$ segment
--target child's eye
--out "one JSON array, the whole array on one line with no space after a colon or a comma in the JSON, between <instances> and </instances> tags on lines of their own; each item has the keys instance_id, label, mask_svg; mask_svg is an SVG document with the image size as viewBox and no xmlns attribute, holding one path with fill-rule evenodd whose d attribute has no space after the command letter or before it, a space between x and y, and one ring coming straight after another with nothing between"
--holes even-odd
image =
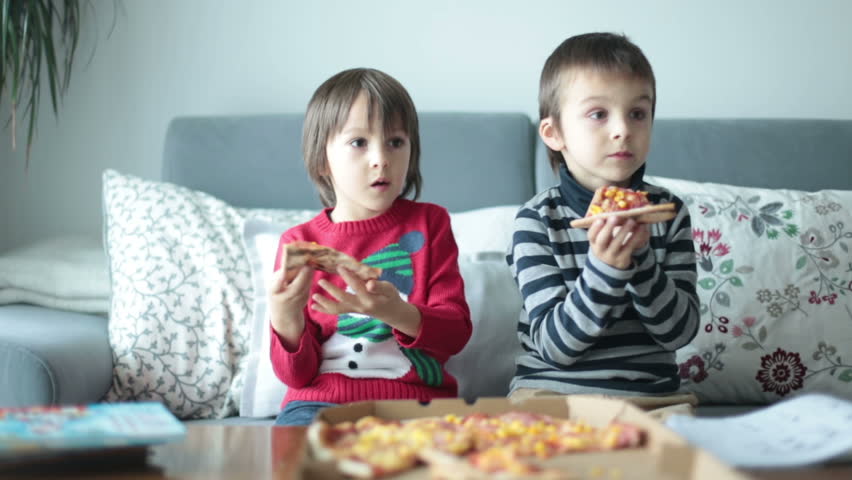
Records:
<instances>
[{"instance_id":1,"label":"child's eye","mask_svg":"<svg viewBox=\"0 0 852 480\"><path fill-rule=\"evenodd\" d=\"M596 120L600 120L605 119L607 115L605 111L601 110L595 110L588 115L590 119Z\"/></svg>"},{"instance_id":2,"label":"child's eye","mask_svg":"<svg viewBox=\"0 0 852 480\"><path fill-rule=\"evenodd\" d=\"M643 109L637 109L632 111L631 110L630 116L632 119L639 120L644 120L647 116L647 112Z\"/></svg>"},{"instance_id":3,"label":"child's eye","mask_svg":"<svg viewBox=\"0 0 852 480\"><path fill-rule=\"evenodd\" d=\"M392 148L400 148L404 146L405 144L405 139L400 137L396 137L389 140L388 143Z\"/></svg>"},{"instance_id":4,"label":"child's eye","mask_svg":"<svg viewBox=\"0 0 852 480\"><path fill-rule=\"evenodd\" d=\"M362 138L358 138L353 140L350 142L350 145L357 148L361 148L366 147L367 143L366 139Z\"/></svg>"}]
</instances>

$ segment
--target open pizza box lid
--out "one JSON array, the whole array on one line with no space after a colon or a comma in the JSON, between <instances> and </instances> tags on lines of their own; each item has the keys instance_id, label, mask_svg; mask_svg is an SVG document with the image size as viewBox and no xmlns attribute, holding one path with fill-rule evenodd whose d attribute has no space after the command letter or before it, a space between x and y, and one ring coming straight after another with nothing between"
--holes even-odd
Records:
<instances>
[{"instance_id":1,"label":"open pizza box lid","mask_svg":"<svg viewBox=\"0 0 852 480\"><path fill-rule=\"evenodd\" d=\"M369 415L395 420L454 414L460 416L475 413L499 414L510 411L525 411L582 421L593 426L602 426L616 420L638 426L646 432L646 444L642 448L603 452L577 453L559 456L540 462L545 466L566 470L566 479L628 480L633 479L739 480L750 478L724 464L707 452L690 446L685 440L637 407L625 401L597 396L571 395L527 399L519 403L510 402L507 398L481 398L472 404L460 399L437 399L425 405L413 400L399 400L360 402L322 409L316 418L332 424L355 420ZM333 463L317 461L309 450L303 464L303 478L346 478L337 472ZM404 473L387 477L395 480L430 479L427 467L421 467Z\"/></svg>"}]
</instances>

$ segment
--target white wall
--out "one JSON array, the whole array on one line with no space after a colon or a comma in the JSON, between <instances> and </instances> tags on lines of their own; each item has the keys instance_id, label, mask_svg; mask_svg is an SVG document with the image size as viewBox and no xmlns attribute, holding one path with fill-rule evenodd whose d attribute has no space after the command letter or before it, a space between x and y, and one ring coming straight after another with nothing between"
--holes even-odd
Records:
<instances>
[{"instance_id":1,"label":"white wall","mask_svg":"<svg viewBox=\"0 0 852 480\"><path fill-rule=\"evenodd\" d=\"M710 2L664 0L654 2L539 0L533 2L484 0L393 1L169 0L124 0L112 34L113 2L96 1L97 18L89 18L71 85L58 122L51 115L47 94L28 172L22 151L11 153L6 129L0 144L0 250L63 232L97 232L101 229L100 174L106 167L157 180L166 123L176 115L302 111L313 89L331 74L352 66L373 66L394 75L408 88L420 110L520 110L536 116L537 79L545 57L568 35L603 29L626 33L647 53L658 78L658 117L808 117L852 119L852 96L845 94L852 82L852 29L848 29L852 3L844 0L719 0Z\"/></svg>"}]
</instances>

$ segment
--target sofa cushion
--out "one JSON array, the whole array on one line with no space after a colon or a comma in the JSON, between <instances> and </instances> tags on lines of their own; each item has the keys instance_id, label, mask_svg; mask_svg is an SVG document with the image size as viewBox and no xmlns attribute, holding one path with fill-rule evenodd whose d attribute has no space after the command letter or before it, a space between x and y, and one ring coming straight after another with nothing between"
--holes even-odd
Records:
<instances>
[{"instance_id":1,"label":"sofa cushion","mask_svg":"<svg viewBox=\"0 0 852 480\"><path fill-rule=\"evenodd\" d=\"M702 320L699 332L692 343L677 353L683 384L706 403L767 403L792 394L807 391L821 391L852 399L852 265L849 251L852 241L852 191L826 190L812 193L792 190L752 188L649 177L649 182L668 188L683 199L691 213L698 271L698 290Z\"/></svg>"},{"instance_id":2,"label":"sofa cushion","mask_svg":"<svg viewBox=\"0 0 852 480\"><path fill-rule=\"evenodd\" d=\"M112 359L107 338L107 319L101 316L63 311L31 305L14 304L0 306L0 385L8 386L0 389L0 407L14 407L31 405L92 403L100 400L109 387L112 373Z\"/></svg>"},{"instance_id":3,"label":"sofa cushion","mask_svg":"<svg viewBox=\"0 0 852 480\"><path fill-rule=\"evenodd\" d=\"M241 243L241 229L244 218L258 216L284 221L276 211L237 209L207 194L163 182L148 181L107 169L104 175L105 246L108 257L112 291L109 340L115 360L113 382L106 399L112 401L159 400L180 418L220 418L237 413L248 350L253 303L249 266Z\"/></svg>"}]
</instances>

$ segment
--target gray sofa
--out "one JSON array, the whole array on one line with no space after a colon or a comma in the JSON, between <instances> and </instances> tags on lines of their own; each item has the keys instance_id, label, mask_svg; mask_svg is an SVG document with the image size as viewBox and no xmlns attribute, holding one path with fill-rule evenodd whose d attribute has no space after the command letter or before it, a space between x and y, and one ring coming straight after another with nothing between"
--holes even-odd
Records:
<instances>
[{"instance_id":1,"label":"gray sofa","mask_svg":"<svg viewBox=\"0 0 852 480\"><path fill-rule=\"evenodd\" d=\"M647 173L666 177L758 187L812 190L829 189L852 190L852 121L796 119L657 119ZM162 180L207 192L237 207L316 208L320 205L299 159L301 114L236 117L188 117L172 120L165 139ZM452 212L490 206L521 204L540 190L555 183L534 121L522 113L452 113L422 112L421 119L423 190L422 200L443 204ZM0 407L46 404L88 403L100 400L111 383L112 360L107 333L107 319L97 316L51 310L42 307L19 304L0 306Z\"/></svg>"}]
</instances>

